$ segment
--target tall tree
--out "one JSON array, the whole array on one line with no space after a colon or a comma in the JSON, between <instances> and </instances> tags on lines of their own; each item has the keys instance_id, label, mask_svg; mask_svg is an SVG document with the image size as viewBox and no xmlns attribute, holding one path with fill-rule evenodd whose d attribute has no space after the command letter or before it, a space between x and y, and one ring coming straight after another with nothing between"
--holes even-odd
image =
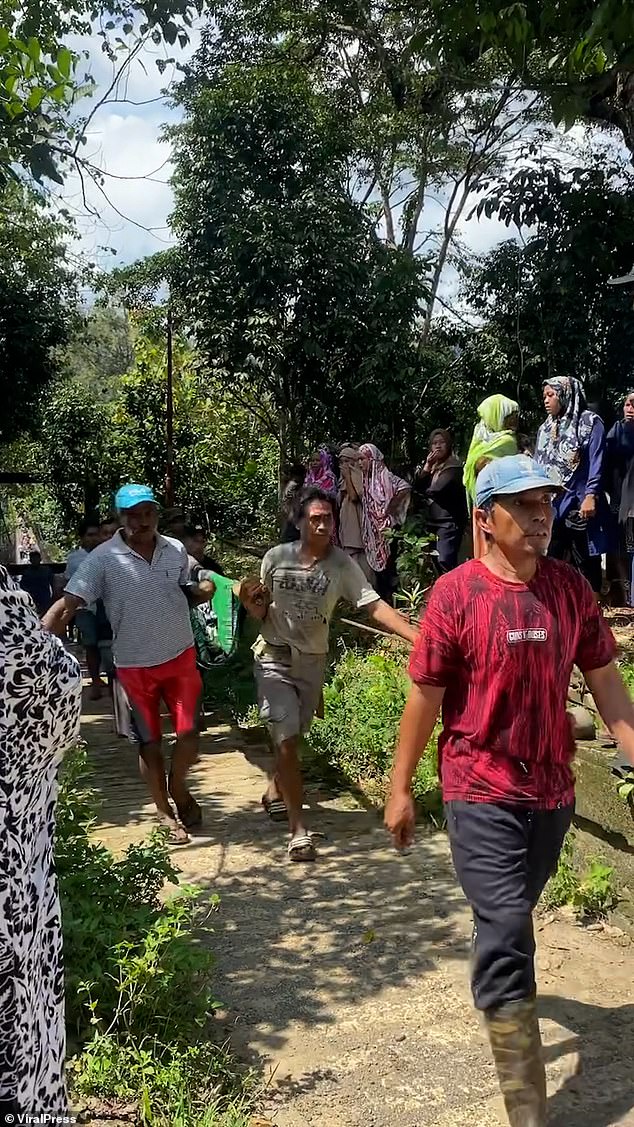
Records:
<instances>
[{"instance_id":1,"label":"tall tree","mask_svg":"<svg viewBox=\"0 0 634 1127\"><path fill-rule=\"evenodd\" d=\"M622 292L607 285L611 274L627 271L631 265L634 206L634 178L602 160L594 167L572 170L567 178L556 176L547 164L518 172L498 197L483 202L483 208L495 208L500 217L526 231L523 243L505 242L486 256L472 272L465 289L465 299L485 326L472 334L465 346L475 358L483 353L477 342L495 342L495 367L498 380L511 380L519 398L541 413L541 381L556 375L575 375L583 381L590 396L614 401L631 385L634 348L634 317Z\"/></svg>"},{"instance_id":2,"label":"tall tree","mask_svg":"<svg viewBox=\"0 0 634 1127\"><path fill-rule=\"evenodd\" d=\"M181 272L174 285L189 310L198 345L207 364L231 386L232 392L278 442L282 457L297 450L302 436L337 435L363 415L367 426L376 400L377 381L399 396L412 368L411 332L422 290L420 266L408 255L379 241L360 205L349 197L347 160L350 147L345 114L326 95L315 91L303 67L288 63L273 69L266 65L228 67L221 75L191 83L180 93L186 120L171 133L175 147L175 212L172 223L179 237Z\"/></svg>"},{"instance_id":3,"label":"tall tree","mask_svg":"<svg viewBox=\"0 0 634 1127\"><path fill-rule=\"evenodd\" d=\"M21 431L36 426L43 391L55 375L54 349L66 341L72 328L77 302L77 278L69 263L69 232L64 223L50 213L39 197L24 185L12 184L0 196L0 223L3 234L0 250L0 391L3 407L0 429L3 443L11 442Z\"/></svg>"}]
</instances>

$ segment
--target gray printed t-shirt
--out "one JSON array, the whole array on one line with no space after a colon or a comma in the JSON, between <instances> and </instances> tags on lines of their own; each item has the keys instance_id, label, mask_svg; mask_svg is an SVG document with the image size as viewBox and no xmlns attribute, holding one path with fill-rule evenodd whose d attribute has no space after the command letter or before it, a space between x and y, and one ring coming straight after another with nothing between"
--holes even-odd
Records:
<instances>
[{"instance_id":1,"label":"gray printed t-shirt","mask_svg":"<svg viewBox=\"0 0 634 1127\"><path fill-rule=\"evenodd\" d=\"M181 587L189 578L189 559L184 546L174 538L157 535L154 555L150 563L126 544L118 531L112 539L94 549L80 565L65 587L66 592L84 599L89 604L102 598L113 633L113 659L118 667L153 667L174 659L194 644L187 599Z\"/></svg>"},{"instance_id":2,"label":"gray printed t-shirt","mask_svg":"<svg viewBox=\"0 0 634 1127\"><path fill-rule=\"evenodd\" d=\"M333 547L324 559L307 566L300 561L300 542L279 545L268 552L262 561L261 580L273 595L267 616L261 627L261 638L271 646L288 646L303 654L325 654L328 650L330 620L338 601L344 599L358 609L378 601L379 597L357 564L339 548Z\"/></svg>"}]
</instances>

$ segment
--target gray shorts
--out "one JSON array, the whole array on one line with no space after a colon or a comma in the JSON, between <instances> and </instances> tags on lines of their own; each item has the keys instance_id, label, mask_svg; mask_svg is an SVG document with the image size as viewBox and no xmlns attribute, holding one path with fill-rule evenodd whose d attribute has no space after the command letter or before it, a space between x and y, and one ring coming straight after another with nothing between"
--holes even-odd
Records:
<instances>
[{"instance_id":1,"label":"gray shorts","mask_svg":"<svg viewBox=\"0 0 634 1127\"><path fill-rule=\"evenodd\" d=\"M276 746L285 741L308 731L321 702L327 655L303 655L295 658L293 665L256 658L254 664L260 718L267 724L273 741Z\"/></svg>"}]
</instances>

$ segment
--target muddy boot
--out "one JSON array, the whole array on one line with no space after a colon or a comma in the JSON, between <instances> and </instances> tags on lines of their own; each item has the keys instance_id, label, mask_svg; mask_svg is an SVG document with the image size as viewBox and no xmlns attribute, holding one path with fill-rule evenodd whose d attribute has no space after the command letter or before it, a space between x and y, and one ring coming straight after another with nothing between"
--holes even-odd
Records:
<instances>
[{"instance_id":1,"label":"muddy boot","mask_svg":"<svg viewBox=\"0 0 634 1127\"><path fill-rule=\"evenodd\" d=\"M535 998L528 998L520 1001L509 1003L487 1012L485 1018L504 1102L511 1127L546 1127L546 1080Z\"/></svg>"}]
</instances>

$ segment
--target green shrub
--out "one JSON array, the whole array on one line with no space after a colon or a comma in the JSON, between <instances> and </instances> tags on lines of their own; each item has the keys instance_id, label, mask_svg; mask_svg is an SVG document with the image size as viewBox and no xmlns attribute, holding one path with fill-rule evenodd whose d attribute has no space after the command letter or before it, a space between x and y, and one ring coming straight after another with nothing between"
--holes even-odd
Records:
<instances>
[{"instance_id":1,"label":"green shrub","mask_svg":"<svg viewBox=\"0 0 634 1127\"><path fill-rule=\"evenodd\" d=\"M56 858L62 904L68 1040L77 1054L68 1066L73 1095L108 1100L139 1101L139 1111L147 1127L228 1127L241 1121L233 1115L241 1101L247 1103L254 1086L253 1076L242 1077L228 1053L212 1041L210 1022L215 1006L211 988L213 957L201 941L210 912L217 906L217 896L200 905L200 890L182 885L166 900L159 897L167 882L178 882L163 835L157 830L143 845L130 846L121 859L90 838L95 796L84 787L85 753L78 751L67 758L61 788L57 821Z\"/></svg>"},{"instance_id":2,"label":"green shrub","mask_svg":"<svg viewBox=\"0 0 634 1127\"><path fill-rule=\"evenodd\" d=\"M382 787L386 785L397 740L400 721L409 690L405 657L387 649L375 650L369 653L351 649L346 651L336 665L332 679L324 690L325 718L314 722L307 741L312 754L321 761L322 769L335 768L347 781L357 784L375 781ZM441 817L442 806L437 771L437 740L435 734L417 769L414 781L414 794L436 821Z\"/></svg>"},{"instance_id":3,"label":"green shrub","mask_svg":"<svg viewBox=\"0 0 634 1127\"><path fill-rule=\"evenodd\" d=\"M575 867L574 843L575 836L572 830L566 836L556 871L546 887L543 899L545 905L552 908L567 905L572 906L580 918L590 917L595 918L604 916L618 905L618 898L614 870L603 862L596 860L590 861L586 869L580 874Z\"/></svg>"}]
</instances>

